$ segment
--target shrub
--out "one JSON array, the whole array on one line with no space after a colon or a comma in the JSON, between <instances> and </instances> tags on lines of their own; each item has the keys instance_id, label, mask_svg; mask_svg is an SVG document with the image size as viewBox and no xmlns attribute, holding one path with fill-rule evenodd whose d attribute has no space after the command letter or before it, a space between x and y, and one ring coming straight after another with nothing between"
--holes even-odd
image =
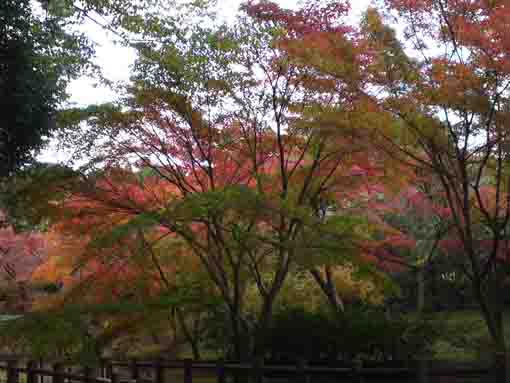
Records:
<instances>
[{"instance_id":1,"label":"shrub","mask_svg":"<svg viewBox=\"0 0 510 383\"><path fill-rule=\"evenodd\" d=\"M439 330L434 322L423 319L412 319L406 318L388 319L382 310L368 306L354 305L338 316L333 316L323 312L309 312L302 308L291 308L275 315L271 328L267 333L263 340L267 355L276 360L292 362L302 359L315 361L327 359L331 361L343 360L350 363L354 360L376 361L399 360L409 360L427 353L435 340L439 335Z\"/></svg>"}]
</instances>

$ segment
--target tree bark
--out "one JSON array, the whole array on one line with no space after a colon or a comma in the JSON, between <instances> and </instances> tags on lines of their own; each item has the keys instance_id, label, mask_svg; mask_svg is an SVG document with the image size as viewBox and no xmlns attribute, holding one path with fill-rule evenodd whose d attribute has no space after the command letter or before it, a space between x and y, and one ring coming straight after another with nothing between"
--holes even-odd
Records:
<instances>
[{"instance_id":1,"label":"tree bark","mask_svg":"<svg viewBox=\"0 0 510 383\"><path fill-rule=\"evenodd\" d=\"M417 284L417 313L421 315L423 313L425 304L425 271L423 267L419 267L416 272Z\"/></svg>"},{"instance_id":2,"label":"tree bark","mask_svg":"<svg viewBox=\"0 0 510 383\"><path fill-rule=\"evenodd\" d=\"M320 271L316 268L310 270L310 272L317 283L325 295L332 309L336 313L340 313L344 312L345 308L343 301L339 295L332 277L331 267L327 266L325 268L325 278L321 275Z\"/></svg>"},{"instance_id":3,"label":"tree bark","mask_svg":"<svg viewBox=\"0 0 510 383\"><path fill-rule=\"evenodd\" d=\"M194 360L199 360L201 359L200 350L198 344L198 339L194 338L192 333L189 329L186 323L186 321L180 309L177 309L176 312L177 318L179 322L179 324L183 331L185 337L192 349L192 352Z\"/></svg>"}]
</instances>

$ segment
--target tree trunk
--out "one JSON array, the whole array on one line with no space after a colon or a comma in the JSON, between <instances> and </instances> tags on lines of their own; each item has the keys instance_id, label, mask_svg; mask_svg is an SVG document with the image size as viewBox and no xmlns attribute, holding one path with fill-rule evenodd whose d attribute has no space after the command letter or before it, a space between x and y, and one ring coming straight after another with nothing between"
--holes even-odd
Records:
<instances>
[{"instance_id":1,"label":"tree trunk","mask_svg":"<svg viewBox=\"0 0 510 383\"><path fill-rule=\"evenodd\" d=\"M503 370L504 374L504 379L505 383L510 383L510 371L508 350L506 346L504 331L503 312L499 307L494 310L493 317L494 327L496 330L492 337L496 347L496 359L497 367Z\"/></svg>"},{"instance_id":2,"label":"tree trunk","mask_svg":"<svg viewBox=\"0 0 510 383\"><path fill-rule=\"evenodd\" d=\"M266 297L263 306L257 325L257 329L253 355L254 358L257 359L263 358L265 351L265 340L266 336L271 324L271 320L273 312L274 297Z\"/></svg>"},{"instance_id":3,"label":"tree trunk","mask_svg":"<svg viewBox=\"0 0 510 383\"><path fill-rule=\"evenodd\" d=\"M183 331L185 337L187 341L190 345L192 349L192 352L194 360L199 360L201 359L200 350L198 344L198 339L194 338L192 333L189 329L185 320L184 316L179 308L176 311L177 318L179 322L179 324Z\"/></svg>"},{"instance_id":4,"label":"tree trunk","mask_svg":"<svg viewBox=\"0 0 510 383\"><path fill-rule=\"evenodd\" d=\"M510 383L510 356L506 346L504 329L503 312L503 305L499 304L498 300L499 298L497 289L490 288L488 293L484 294L481 288L481 284L479 280L475 280L475 293L481 308L481 311L485 321L492 341L494 345L494 360L497 369L504 371L504 383Z\"/></svg>"},{"instance_id":5,"label":"tree trunk","mask_svg":"<svg viewBox=\"0 0 510 383\"><path fill-rule=\"evenodd\" d=\"M239 313L231 309L230 312L230 318L232 329L232 343L234 355L234 359L241 361L245 359L242 335L242 330L239 315Z\"/></svg>"},{"instance_id":6,"label":"tree trunk","mask_svg":"<svg viewBox=\"0 0 510 383\"><path fill-rule=\"evenodd\" d=\"M423 267L419 267L416 272L417 284L417 313L421 315L423 313L425 304L425 271Z\"/></svg>"},{"instance_id":7,"label":"tree trunk","mask_svg":"<svg viewBox=\"0 0 510 383\"><path fill-rule=\"evenodd\" d=\"M332 272L330 267L326 265L325 272L325 277L323 277L318 269L311 269L310 272L317 283L325 295L331 307L335 313L342 313L345 309L344 304L341 298L338 293L337 289L332 276Z\"/></svg>"}]
</instances>

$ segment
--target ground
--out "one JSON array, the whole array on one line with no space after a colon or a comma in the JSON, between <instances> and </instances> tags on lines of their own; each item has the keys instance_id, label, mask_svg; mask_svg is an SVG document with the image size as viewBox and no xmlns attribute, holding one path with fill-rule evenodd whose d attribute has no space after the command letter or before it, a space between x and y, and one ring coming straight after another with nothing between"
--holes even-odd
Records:
<instances>
[{"instance_id":1,"label":"ground","mask_svg":"<svg viewBox=\"0 0 510 383\"><path fill-rule=\"evenodd\" d=\"M446 361L465 362L485 361L484 359L488 356L490 348L490 339L488 331L484 321L480 313L474 310L464 310L451 312L439 313L434 315L434 319L436 319L444 326L443 328L441 340L434 345L433 350L435 358ZM510 339L510 312L505 313L505 330L507 343Z\"/></svg>"}]
</instances>

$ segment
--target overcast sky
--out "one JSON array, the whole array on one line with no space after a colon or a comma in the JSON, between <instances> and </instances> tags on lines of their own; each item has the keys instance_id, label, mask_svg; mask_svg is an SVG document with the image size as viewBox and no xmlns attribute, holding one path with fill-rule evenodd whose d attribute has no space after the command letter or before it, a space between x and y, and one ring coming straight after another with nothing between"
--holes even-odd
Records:
<instances>
[{"instance_id":1,"label":"overcast sky","mask_svg":"<svg viewBox=\"0 0 510 383\"><path fill-rule=\"evenodd\" d=\"M113 44L114 39L112 34L107 32L99 26L90 21L83 25L87 33L97 44L97 52L96 62L102 69L104 74L109 80L116 81L126 81L129 79L130 67L134 62L135 58L135 50L128 48ZM96 103L100 103L114 100L116 96L112 91L104 87L95 87L93 80L86 78L82 78L72 82L69 87L69 91L72 103L82 106ZM227 19L233 18L242 0L218 0L219 14ZM50 147L39 156L40 160L46 162L53 162L65 160L65 153L57 153L54 148ZM361 12L365 10L372 0L351 0L352 16L355 19L359 18ZM284 7L289 8L297 6L297 0L276 0L277 3Z\"/></svg>"}]
</instances>

